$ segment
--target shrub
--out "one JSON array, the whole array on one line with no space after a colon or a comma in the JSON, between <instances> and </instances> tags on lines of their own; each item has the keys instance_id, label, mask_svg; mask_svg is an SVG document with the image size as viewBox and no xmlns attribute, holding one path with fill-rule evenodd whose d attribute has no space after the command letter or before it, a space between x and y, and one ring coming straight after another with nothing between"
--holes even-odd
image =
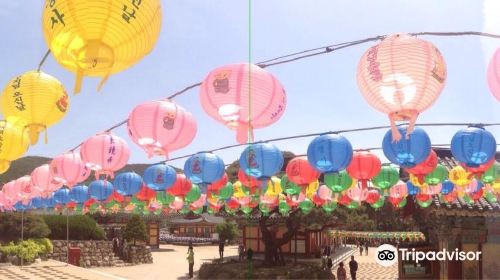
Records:
<instances>
[{"instance_id":1,"label":"shrub","mask_svg":"<svg viewBox=\"0 0 500 280\"><path fill-rule=\"evenodd\" d=\"M133 241L135 246L136 245L136 241L146 241L147 239L146 227L144 222L142 219L139 215L133 215L127 223L125 229L123 237L129 242Z\"/></svg>"},{"instance_id":2,"label":"shrub","mask_svg":"<svg viewBox=\"0 0 500 280\"><path fill-rule=\"evenodd\" d=\"M38 244L33 240L26 240L21 242L17 245L18 249L17 256L28 262L33 262L39 255L44 249L43 247Z\"/></svg>"},{"instance_id":3,"label":"shrub","mask_svg":"<svg viewBox=\"0 0 500 280\"><path fill-rule=\"evenodd\" d=\"M105 239L105 235L104 231L91 217L87 216L79 216L72 216L68 217L69 221L69 239L76 240L101 240ZM66 239L66 216L58 215L48 215L43 217L51 232L49 238L53 240L57 240Z\"/></svg>"},{"instance_id":4,"label":"shrub","mask_svg":"<svg viewBox=\"0 0 500 280\"><path fill-rule=\"evenodd\" d=\"M12 256L17 255L18 251L18 246L14 244L15 243L11 241L10 243L1 247L0 246L0 251L4 257L10 255Z\"/></svg>"},{"instance_id":5,"label":"shrub","mask_svg":"<svg viewBox=\"0 0 500 280\"><path fill-rule=\"evenodd\" d=\"M41 248L42 249L41 254L47 255L53 252L53 245L51 241L47 238L40 238L38 239L34 239L34 240Z\"/></svg>"},{"instance_id":6,"label":"shrub","mask_svg":"<svg viewBox=\"0 0 500 280\"><path fill-rule=\"evenodd\" d=\"M228 221L223 222L225 223L219 224L217 225L215 231L219 234L219 238L222 240L226 240L231 241L235 239L238 235L238 232L237 225Z\"/></svg>"},{"instance_id":7,"label":"shrub","mask_svg":"<svg viewBox=\"0 0 500 280\"><path fill-rule=\"evenodd\" d=\"M21 237L21 214L17 213L2 213L0 216L0 240L4 242L13 241L18 241ZM50 233L50 229L41 217L36 215L26 214L24 216L24 239L33 238L43 238L48 237Z\"/></svg>"}]
</instances>

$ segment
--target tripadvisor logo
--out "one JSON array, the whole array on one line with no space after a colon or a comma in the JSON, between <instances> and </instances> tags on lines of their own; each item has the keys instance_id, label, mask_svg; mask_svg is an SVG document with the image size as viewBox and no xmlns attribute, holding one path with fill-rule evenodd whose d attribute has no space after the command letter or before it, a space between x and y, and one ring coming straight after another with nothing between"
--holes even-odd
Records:
<instances>
[{"instance_id":1,"label":"tripadvisor logo","mask_svg":"<svg viewBox=\"0 0 500 280\"><path fill-rule=\"evenodd\" d=\"M467 252L456 249L453 251L448 251L444 249L440 251L429 251L425 252L421 251L416 251L415 248L410 249L408 248L399 248L399 255L402 261L413 261L417 263L424 260L431 261L443 261L447 260L452 261L462 261L466 260L473 261L478 261L482 252L478 251L469 251ZM387 244L383 244L377 248L376 256L376 262L381 265L386 267L394 265L397 261L398 257L398 249L391 245Z\"/></svg>"}]
</instances>

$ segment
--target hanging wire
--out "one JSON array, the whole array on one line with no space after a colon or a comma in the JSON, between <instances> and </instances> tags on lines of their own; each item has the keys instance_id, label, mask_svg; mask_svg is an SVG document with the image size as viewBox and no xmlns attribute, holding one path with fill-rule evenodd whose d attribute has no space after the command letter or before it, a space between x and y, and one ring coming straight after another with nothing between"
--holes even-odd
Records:
<instances>
[{"instance_id":1,"label":"hanging wire","mask_svg":"<svg viewBox=\"0 0 500 280\"><path fill-rule=\"evenodd\" d=\"M205 151L212 153L218 151L230 149L239 147L247 145L251 145L259 143L264 143L277 142L281 141L313 137L323 135L336 134L357 132L377 130L390 128L390 126L372 126L374 127L355 128L351 129L347 129L332 131L320 132L305 134L301 134L258 141L250 143L240 144L236 144L218 147L211 150ZM426 123L416 124L416 126L421 127L430 127L453 126L478 126L482 127L493 126L500 126L500 123L483 123L479 124L471 123L453 123ZM181 159L188 158L196 154L187 154L181 156L175 157L168 160L162 161L157 163L165 163ZM358 150L378 150L383 149L380 147L376 147L372 148L364 148ZM434 147L441 146L449 146L449 144L435 144Z\"/></svg>"},{"instance_id":2,"label":"hanging wire","mask_svg":"<svg viewBox=\"0 0 500 280\"><path fill-rule=\"evenodd\" d=\"M264 68L277 65L284 64L307 58L330 53L342 49L366 43L384 39L388 35L379 35L377 36L370 37L363 39L339 43L326 46L309 49L280 56L259 62L256 63L259 67ZM427 31L423 32L407 33L412 36L444 36L448 37L453 36L478 36L497 39L500 39L500 35L490 33L475 31L445 32L434 32ZM201 81L190 85L179 91L178 91L167 97L168 100L173 99L201 85ZM124 120L104 130L109 132L125 124L129 120ZM38 68L39 72L51 51L49 49L40 62ZM79 148L82 145L80 144L69 151L73 151ZM249 9L251 4L249 1ZM251 31L250 26L249 27L249 31ZM249 10L249 16L251 15Z\"/></svg>"}]
</instances>

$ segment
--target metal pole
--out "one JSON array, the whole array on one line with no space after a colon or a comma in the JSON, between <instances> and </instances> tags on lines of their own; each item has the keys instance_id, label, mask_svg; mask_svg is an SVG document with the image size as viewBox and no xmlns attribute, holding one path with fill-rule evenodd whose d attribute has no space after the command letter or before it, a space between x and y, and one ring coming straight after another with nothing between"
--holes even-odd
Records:
<instances>
[{"instance_id":1,"label":"metal pole","mask_svg":"<svg viewBox=\"0 0 500 280\"><path fill-rule=\"evenodd\" d=\"M24 208L21 212L21 244L24 240ZM22 256L20 262L22 268L23 265L23 260Z\"/></svg>"},{"instance_id":2,"label":"metal pole","mask_svg":"<svg viewBox=\"0 0 500 280\"><path fill-rule=\"evenodd\" d=\"M294 243L295 241L295 245L294 248L295 246L294 250L295 248L294 252L295 250L294 257L294 263L297 263L297 230L295 233L295 238L293 239L295 239Z\"/></svg>"},{"instance_id":3,"label":"metal pole","mask_svg":"<svg viewBox=\"0 0 500 280\"><path fill-rule=\"evenodd\" d=\"M66 208L66 230L67 238L66 237L67 244L67 260L66 265L70 264L69 263L69 210L70 209Z\"/></svg>"}]
</instances>

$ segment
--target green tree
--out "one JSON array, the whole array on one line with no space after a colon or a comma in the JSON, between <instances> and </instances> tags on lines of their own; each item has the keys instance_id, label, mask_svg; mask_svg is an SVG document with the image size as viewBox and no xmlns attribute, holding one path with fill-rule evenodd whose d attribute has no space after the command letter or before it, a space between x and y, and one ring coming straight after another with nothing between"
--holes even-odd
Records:
<instances>
[{"instance_id":1,"label":"green tree","mask_svg":"<svg viewBox=\"0 0 500 280\"><path fill-rule=\"evenodd\" d=\"M135 246L136 245L136 241L146 241L147 239L146 225L142 219L139 215L132 215L132 216L126 225L124 233L124 237L128 242L133 241Z\"/></svg>"},{"instance_id":2,"label":"green tree","mask_svg":"<svg viewBox=\"0 0 500 280\"><path fill-rule=\"evenodd\" d=\"M220 224L217 225L215 231L219 234L219 238L223 240L233 241L238 235L238 229L236 224L229 221L225 221L224 223Z\"/></svg>"},{"instance_id":3,"label":"green tree","mask_svg":"<svg viewBox=\"0 0 500 280\"><path fill-rule=\"evenodd\" d=\"M90 217L86 215L77 215L68 217L69 231L69 239L76 240L101 240L105 239L105 234L103 229L97 224L95 220ZM67 232L66 227L67 220L65 215L47 215L43 217L45 222L49 227L51 231L49 238L55 240L66 239Z\"/></svg>"},{"instance_id":4,"label":"green tree","mask_svg":"<svg viewBox=\"0 0 500 280\"><path fill-rule=\"evenodd\" d=\"M21 239L21 219L22 215L19 213L10 213L6 214L2 213L0 216L0 240L4 242L16 241ZM41 238L48 237L51 231L47 225L41 217L36 215L25 214L23 220L24 218L23 235L24 239L33 238Z\"/></svg>"}]
</instances>

